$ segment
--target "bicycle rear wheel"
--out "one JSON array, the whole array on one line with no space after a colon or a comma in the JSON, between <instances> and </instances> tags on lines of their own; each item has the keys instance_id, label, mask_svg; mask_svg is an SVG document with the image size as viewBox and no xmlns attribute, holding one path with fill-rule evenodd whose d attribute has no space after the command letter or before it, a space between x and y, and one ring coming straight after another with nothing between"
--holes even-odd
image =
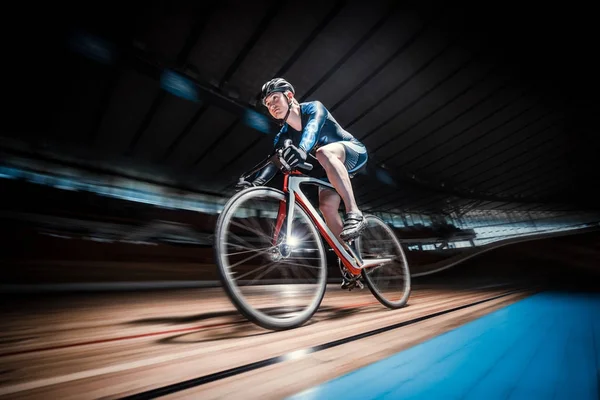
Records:
<instances>
[{"instance_id":1,"label":"bicycle rear wheel","mask_svg":"<svg viewBox=\"0 0 600 400\"><path fill-rule=\"evenodd\" d=\"M362 276L374 296L384 305L392 309L402 308L407 302L411 291L411 281L408 263L401 245L392 230L379 218L372 215L365 215L367 226L357 240L357 248L363 261L378 259L391 259L391 261L363 269Z\"/></svg>"},{"instance_id":2,"label":"bicycle rear wheel","mask_svg":"<svg viewBox=\"0 0 600 400\"><path fill-rule=\"evenodd\" d=\"M285 235L287 216L285 207L287 199L283 192L270 188L249 188L236 194L225 207L218 220L215 235L215 253L219 274L225 291L239 312L251 321L266 329L280 330L298 327L310 319L322 301L327 281L327 264L324 248L319 233L306 212L296 204L293 211L292 234L288 239Z\"/></svg>"}]
</instances>

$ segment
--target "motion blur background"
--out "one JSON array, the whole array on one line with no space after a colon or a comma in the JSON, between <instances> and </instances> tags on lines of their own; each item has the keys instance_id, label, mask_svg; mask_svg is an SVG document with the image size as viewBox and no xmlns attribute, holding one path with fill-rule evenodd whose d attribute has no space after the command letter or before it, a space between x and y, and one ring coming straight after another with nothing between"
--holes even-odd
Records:
<instances>
[{"instance_id":1,"label":"motion blur background","mask_svg":"<svg viewBox=\"0 0 600 400\"><path fill-rule=\"evenodd\" d=\"M378 216L393 228L407 255L416 288L434 283L451 291L470 280L484 286L510 282L533 287L597 287L600 234L598 99L600 85L595 14L576 7L523 9L520 4L486 3L476 6L427 1L155 1L12 4L3 12L9 21L2 28L3 109L0 134L0 292L4 300L3 312L14 318L11 332L26 332L31 326L21 322L53 298L78 293L67 309L94 292L104 293L118 308L118 292L142 296L138 289L171 291L197 288L192 298L219 286L212 248L216 221L239 176L269 154L277 128L257 99L262 83L274 77L284 77L294 84L299 101L321 100L341 125L368 146L368 168L352 180L360 209ZM328 250L330 282L339 285L341 279L334 254ZM6 350L19 345L9 335L2 340ZM281 176L269 184L280 187ZM9 361L3 373L13 371ZM94 315L92 306L82 312Z\"/></svg>"},{"instance_id":2,"label":"motion blur background","mask_svg":"<svg viewBox=\"0 0 600 400\"><path fill-rule=\"evenodd\" d=\"M11 14L17 22L5 37L3 94L5 99L0 146L0 169L3 290L40 283L165 282L194 285L215 279L211 246L215 222L239 175L269 154L277 128L255 100L263 81L283 75L295 85L299 101L321 100L337 120L367 146L371 156L367 171L353 180L360 207L385 219L402 240L415 273L437 269L439 261L519 238L595 229L599 224L597 149L597 62L588 50L594 44L590 17L577 11L547 8L529 12L506 5L483 9L435 2L205 2L168 2L93 2L80 5L44 5L34 10L11 4Z\"/></svg>"}]
</instances>

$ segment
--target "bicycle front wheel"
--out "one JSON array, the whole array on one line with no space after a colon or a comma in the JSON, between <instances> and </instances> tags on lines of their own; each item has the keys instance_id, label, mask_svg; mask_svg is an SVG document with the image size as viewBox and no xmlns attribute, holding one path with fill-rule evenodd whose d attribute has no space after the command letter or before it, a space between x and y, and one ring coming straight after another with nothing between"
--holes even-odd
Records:
<instances>
[{"instance_id":1,"label":"bicycle front wheel","mask_svg":"<svg viewBox=\"0 0 600 400\"><path fill-rule=\"evenodd\" d=\"M296 204L293 209L292 232L290 237L286 237L287 214L286 207L287 198L282 191L270 188L261 187L247 189L236 194L225 207L218 220L215 235L215 253L219 274L225 291L239 312L251 321L266 329L280 330L298 327L310 319L321 303L327 284L327 263L324 248L319 233L306 212Z\"/></svg>"},{"instance_id":2,"label":"bicycle front wheel","mask_svg":"<svg viewBox=\"0 0 600 400\"><path fill-rule=\"evenodd\" d=\"M390 227L385 224L381 219L372 215L365 215L367 226L357 240L357 245L362 261L381 259L387 259L385 263L362 269L362 276L374 296L384 305L392 309L402 308L407 302L411 291L411 281L408 263L401 245Z\"/></svg>"}]
</instances>

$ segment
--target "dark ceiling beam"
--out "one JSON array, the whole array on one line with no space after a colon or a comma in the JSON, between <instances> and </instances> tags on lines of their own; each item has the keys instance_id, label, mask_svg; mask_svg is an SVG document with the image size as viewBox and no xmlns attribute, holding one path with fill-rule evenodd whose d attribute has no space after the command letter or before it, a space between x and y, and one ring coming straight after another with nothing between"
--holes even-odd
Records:
<instances>
[{"instance_id":1,"label":"dark ceiling beam","mask_svg":"<svg viewBox=\"0 0 600 400\"><path fill-rule=\"evenodd\" d=\"M470 205L472 204L481 202L480 200L461 197L451 196L453 197L438 198L434 197L428 197L421 199L419 203L416 203L416 206L423 208L431 208L434 206L439 209L438 203L442 202L446 202L442 208L442 213L447 214L455 213L459 214L464 204Z\"/></svg>"},{"instance_id":2,"label":"dark ceiling beam","mask_svg":"<svg viewBox=\"0 0 600 400\"><path fill-rule=\"evenodd\" d=\"M189 56L194 46L197 42L216 7L216 3L210 3L206 9L196 11L203 16L197 19L192 26L188 35L177 56L175 65L170 67L176 71L182 69L188 61ZM166 97L164 90L159 90L153 102L126 150L127 155L132 155L137 145L148 127L157 111ZM178 140L181 140L189 130L184 129L184 131L178 135Z\"/></svg>"},{"instance_id":3,"label":"dark ceiling beam","mask_svg":"<svg viewBox=\"0 0 600 400\"><path fill-rule=\"evenodd\" d=\"M218 138L199 155L192 164L191 166L196 166L210 153L221 143L221 141L227 138L239 124L241 120L240 118L236 118L218 137Z\"/></svg>"},{"instance_id":4,"label":"dark ceiling beam","mask_svg":"<svg viewBox=\"0 0 600 400\"><path fill-rule=\"evenodd\" d=\"M263 35L269 25L276 16L281 6L280 2L274 0L271 2L267 11L242 49L228 68L222 77L219 83L219 88L226 86L229 80L246 58L249 53ZM220 144L224 140L228 137L240 121L240 117L247 108L247 106L241 106L236 113L238 117L206 150L197 157L193 165L198 165L206 155ZM197 112L193 119L193 123L188 124L172 145L181 141L188 134L195 123L206 109L205 106ZM190 47L186 47L187 55L181 57L187 64L187 59L194 45ZM197 29L201 32L208 21L208 14L203 22ZM197 39L191 39L190 42L196 43ZM203 92L201 97L205 97L207 92ZM217 7L212 7L211 14L215 9ZM167 152L165 158L171 152ZM214 99L214 95L209 97Z\"/></svg>"},{"instance_id":5,"label":"dark ceiling beam","mask_svg":"<svg viewBox=\"0 0 600 400\"><path fill-rule=\"evenodd\" d=\"M124 31L115 38L116 42L111 44L118 50L114 52L114 63L110 68L108 82L104 89L97 112L88 137L88 143L93 146L97 140L103 120L110 106L110 102L119 82L123 70L127 64L127 54L122 54L121 50L128 47L132 40L136 25L131 19L135 17L131 15L125 19L129 22L122 25Z\"/></svg>"},{"instance_id":6,"label":"dark ceiling beam","mask_svg":"<svg viewBox=\"0 0 600 400\"><path fill-rule=\"evenodd\" d=\"M449 120L436 127L431 131L423 135L415 141L409 144L401 146L396 146L401 149L387 158L388 159L396 158L397 159L401 158L401 154L409 150L414 146L424 141L429 140L436 133L451 125L451 124L467 114L471 111L496 95L503 90L509 87L513 80L509 79L493 90L485 96L472 104ZM377 151L385 147L395 147L391 144L401 138L397 136L391 138L372 150ZM462 130L453 135L449 136L437 146L443 146L464 134L465 130ZM401 168L423 156L423 154L413 152L413 156L410 158L407 157L404 163L396 165ZM433 163L428 163L424 168L425 168Z\"/></svg>"},{"instance_id":7,"label":"dark ceiling beam","mask_svg":"<svg viewBox=\"0 0 600 400\"><path fill-rule=\"evenodd\" d=\"M537 181L535 185L525 189L521 192L525 195L531 193L533 198L537 198L538 201L563 202L563 197L568 197L572 194L569 190L573 182L569 176L556 176L550 175L544 179ZM556 196L550 197L543 195L555 189L560 184L564 191L561 194L557 200Z\"/></svg>"},{"instance_id":8,"label":"dark ceiling beam","mask_svg":"<svg viewBox=\"0 0 600 400\"><path fill-rule=\"evenodd\" d=\"M528 92L527 87L518 94L502 104L501 106L486 114L456 134L449 137L441 143L437 146L443 146L447 143L465 134L469 131L510 106L521 98L525 97ZM499 88L493 91L486 96L458 114L453 118L427 134L427 137L440 130L444 127L457 120L479 105L480 105L491 98L501 90L509 87L510 81L509 79ZM418 153L414 157L406 159L403 158L402 164L395 166L401 168L421 157L422 153ZM394 158L398 158L399 155L404 152L404 147L402 150L384 158L382 162L386 162ZM437 161L437 159L419 168L412 172L418 173ZM381 145L377 150L382 147Z\"/></svg>"},{"instance_id":9,"label":"dark ceiling beam","mask_svg":"<svg viewBox=\"0 0 600 400\"><path fill-rule=\"evenodd\" d=\"M468 148L488 137L493 133L499 130L528 112L538 107L539 103L535 103L522 110L517 114L504 120L503 122L482 133L455 152L449 152L441 157L437 158L436 163L451 157L456 157L457 161L444 167L445 170L449 170L454 167L472 158L480 155L483 151L496 146L514 136L549 115L552 115L553 111L552 110L545 113L521 127L505 135L500 136L497 140L492 141L481 147L477 147L477 151L469 153L470 155L461 158L458 154Z\"/></svg>"},{"instance_id":10,"label":"dark ceiling beam","mask_svg":"<svg viewBox=\"0 0 600 400\"><path fill-rule=\"evenodd\" d=\"M344 128L348 129L359 121L408 84L414 78L432 64L453 47L457 39L447 44L423 64L400 82L393 87L370 106L357 115L355 118L348 122ZM412 107L434 90L450 78L459 72L475 58L473 57L465 64L463 64L454 70L450 75L439 81L433 86L419 96L391 115L365 134L361 139L364 139L370 136L389 123L394 119Z\"/></svg>"},{"instance_id":11,"label":"dark ceiling beam","mask_svg":"<svg viewBox=\"0 0 600 400\"><path fill-rule=\"evenodd\" d=\"M284 75L314 41L318 36L339 13L348 2L344 0L337 0L334 5L313 30L305 40L301 43L290 57L281 67L273 77L280 77Z\"/></svg>"},{"instance_id":12,"label":"dark ceiling beam","mask_svg":"<svg viewBox=\"0 0 600 400\"><path fill-rule=\"evenodd\" d=\"M530 186L531 182L533 182L540 179L540 176L547 175L552 176L554 171L564 168L560 165L555 165L541 164L544 168L535 175L533 176L529 175L524 177L524 179L515 179L513 184L513 180L507 180L501 183L509 186L503 189L497 188L495 192L504 192L513 191L521 187L526 186Z\"/></svg>"},{"instance_id":13,"label":"dark ceiling beam","mask_svg":"<svg viewBox=\"0 0 600 400\"><path fill-rule=\"evenodd\" d=\"M530 188L532 183L539 183L544 181L540 181L540 176L547 175L553 176L551 172L561 167L555 165L548 169L548 174L538 174L525 180L521 180L517 182L508 188L503 190L497 190L497 192L507 193L510 192L526 193L522 190L516 190L522 187ZM513 183L509 180L507 180L506 183Z\"/></svg>"},{"instance_id":14,"label":"dark ceiling beam","mask_svg":"<svg viewBox=\"0 0 600 400\"><path fill-rule=\"evenodd\" d=\"M389 199L393 197L392 203L402 203L402 200L408 199L416 195L416 193L409 191L401 191L397 192L391 192L385 195L369 200L361 200L359 204L362 208L362 205L368 205L369 208L374 209L379 209L386 205L390 203ZM357 204L359 201L357 199Z\"/></svg>"},{"instance_id":15,"label":"dark ceiling beam","mask_svg":"<svg viewBox=\"0 0 600 400\"><path fill-rule=\"evenodd\" d=\"M366 77L334 104L328 109L332 112L353 96L357 92L376 76L397 57L401 54L415 42L429 26L430 21L427 21L404 43L393 53L378 66Z\"/></svg>"},{"instance_id":16,"label":"dark ceiling beam","mask_svg":"<svg viewBox=\"0 0 600 400\"><path fill-rule=\"evenodd\" d=\"M392 209L415 209L421 207L428 210L427 206L439 204L441 202L446 204L448 197L441 194L435 194L437 195L428 196L424 198L422 196L414 199L414 200L399 205L399 199L395 199L386 201L374 207L376 209L384 210L388 211ZM444 206L441 212L447 212L446 207Z\"/></svg>"},{"instance_id":17,"label":"dark ceiling beam","mask_svg":"<svg viewBox=\"0 0 600 400\"><path fill-rule=\"evenodd\" d=\"M210 106L208 104L204 103L196 112L194 115L182 130L167 148L159 160L156 161L160 163L165 162L182 140L189 135L195 125L199 120L203 114L207 111Z\"/></svg>"},{"instance_id":18,"label":"dark ceiling beam","mask_svg":"<svg viewBox=\"0 0 600 400\"><path fill-rule=\"evenodd\" d=\"M228 68L222 77L219 83L219 89L225 86L253 48L263 35L271 22L273 21L281 7L282 3L276 0L270 1L270 3L266 13L256 27L252 35L248 39L244 46L235 59Z\"/></svg>"},{"instance_id":19,"label":"dark ceiling beam","mask_svg":"<svg viewBox=\"0 0 600 400\"><path fill-rule=\"evenodd\" d=\"M265 138L262 137L257 137L249 146L245 147L236 154L218 170L215 174L216 175L220 174L227 170L230 167L244 155L248 153L250 148L252 148ZM231 187L232 183L229 183L223 186L223 190Z\"/></svg>"},{"instance_id":20,"label":"dark ceiling beam","mask_svg":"<svg viewBox=\"0 0 600 400\"><path fill-rule=\"evenodd\" d=\"M126 55L128 65L137 72L159 82L163 72L167 69L174 69L179 74L194 84L201 101L205 102L227 111L237 116L242 116L250 107L245 103L222 94L218 89L206 85L195 77L183 70L177 70L178 66L169 63L159 59L155 56L132 46L123 49Z\"/></svg>"},{"instance_id":21,"label":"dark ceiling beam","mask_svg":"<svg viewBox=\"0 0 600 400\"><path fill-rule=\"evenodd\" d=\"M552 177L555 179L559 179L563 177L572 177L568 172L562 171L562 165L545 165L546 168L542 171L538 171L535 176L530 176L525 179L518 179L514 184L509 180L505 181L506 185L511 185L504 189L497 189L496 192L508 193L512 193L516 192L525 195L526 191L529 192L529 189L541 183L545 182L544 177ZM553 173L558 170L558 174Z\"/></svg>"},{"instance_id":22,"label":"dark ceiling beam","mask_svg":"<svg viewBox=\"0 0 600 400\"><path fill-rule=\"evenodd\" d=\"M201 7L206 3L199 3L201 4L199 9L195 10L196 15L200 15L192 26L188 35L176 59L176 66L179 67L185 68L189 61L189 57L205 29L208 22L221 3L217 1L214 1L205 7Z\"/></svg>"},{"instance_id":23,"label":"dark ceiling beam","mask_svg":"<svg viewBox=\"0 0 600 400\"><path fill-rule=\"evenodd\" d=\"M533 138L538 136L547 131L556 127L553 123L539 130L534 135L527 136L516 144L510 147L509 149L498 152L482 161L448 177L448 179L458 175L464 171L471 170L484 163L488 163L493 159L503 155L506 151L511 150ZM509 162L529 152L531 150L527 147L523 147L523 150L516 155L508 159L501 159L497 162L489 166L489 168L483 170L479 170L477 174L470 176L465 179L454 181L454 184L458 185L464 182L474 179L487 173L502 165L505 165ZM561 136L561 131L555 135L548 137L544 141L536 144L539 146L557 139Z\"/></svg>"},{"instance_id":24,"label":"dark ceiling beam","mask_svg":"<svg viewBox=\"0 0 600 400\"><path fill-rule=\"evenodd\" d=\"M381 148L389 143L400 139L410 131L422 123L431 119L436 114L455 101L489 78L492 77L496 67L494 66L479 78L475 80L454 96L430 111L429 113L405 128L397 134L392 136L381 145L374 149L375 150ZM426 135L424 135L415 141L405 146L402 150L407 150L417 144L429 139L429 135L434 132L431 132ZM368 134L360 138L363 140L368 136Z\"/></svg>"},{"instance_id":25,"label":"dark ceiling beam","mask_svg":"<svg viewBox=\"0 0 600 400\"><path fill-rule=\"evenodd\" d=\"M137 145L151 122L166 96L166 92L159 90L154 99L151 105L147 111L142 121L139 126L125 151L125 155L131 156L134 152Z\"/></svg>"},{"instance_id":26,"label":"dark ceiling beam","mask_svg":"<svg viewBox=\"0 0 600 400\"><path fill-rule=\"evenodd\" d=\"M122 67L120 59L118 59L113 67L109 72L110 76L108 80L108 83L104 89L98 110L91 128L91 130L88 136L88 143L93 146L96 141L104 118L109 108L111 102L110 102L121 76Z\"/></svg>"},{"instance_id":27,"label":"dark ceiling beam","mask_svg":"<svg viewBox=\"0 0 600 400\"><path fill-rule=\"evenodd\" d=\"M300 99L300 103L304 101L311 95L339 70L339 68L343 65L377 32L396 11L400 3L401 2L393 1L388 9L384 10L384 15L356 42L320 79L307 90ZM278 72L278 76L283 75Z\"/></svg>"},{"instance_id":28,"label":"dark ceiling beam","mask_svg":"<svg viewBox=\"0 0 600 400\"><path fill-rule=\"evenodd\" d=\"M449 215L447 208L447 204L439 205L433 200L429 203L433 205L429 206L419 202L419 207L415 207L412 203L401 206L394 205L392 206L380 208L378 210L379 212L402 213L410 212L419 213L429 214L444 215ZM440 203L446 203L441 199L436 201Z\"/></svg>"},{"instance_id":29,"label":"dark ceiling beam","mask_svg":"<svg viewBox=\"0 0 600 400\"><path fill-rule=\"evenodd\" d=\"M540 173L545 173L547 170L538 171L542 168L550 167L554 169L558 166L551 163L566 155L563 153L552 154L552 157L544 159L544 163L535 165L536 162L548 155L548 152L541 152L534 157L524 157L524 161L512 167L510 171L503 174L495 175L477 183L475 187L479 190L488 191L502 187L507 184L516 183L526 178L535 178L535 176L531 177L533 172ZM536 166L529 168L525 167L532 164Z\"/></svg>"},{"instance_id":30,"label":"dark ceiling beam","mask_svg":"<svg viewBox=\"0 0 600 400\"><path fill-rule=\"evenodd\" d=\"M498 156L517 148L522 144L542 134L551 129L558 127L555 121L528 136L524 136L524 138L515 144L514 144L495 153L492 153L488 158L473 165L469 165L455 172L448 176L448 180L463 173L472 170L476 167ZM539 121L547 115L556 116L549 112L547 114L535 120L528 123L509 135L512 136L528 128ZM560 137L560 133L552 136L537 146L550 142ZM502 164L506 165L508 161L511 161L518 158L520 154L507 160L503 160ZM490 148L494 148L497 146L488 145L480 149L481 152ZM470 180L483 174L478 174L475 176L469 177L466 181ZM458 161L451 166L460 165L461 161ZM465 160L470 159L477 155L477 154L465 158ZM502 138L498 143L503 142ZM529 152L529 147L525 149ZM499 165L497 163L494 168Z\"/></svg>"},{"instance_id":31,"label":"dark ceiling beam","mask_svg":"<svg viewBox=\"0 0 600 400\"><path fill-rule=\"evenodd\" d=\"M497 195L486 193L482 193L470 190L463 190L455 188L435 185L431 183L421 181L416 179L405 178L401 179L394 176L394 180L398 189L398 193L392 192L388 195L385 195L386 198L395 194L402 195L402 192L409 192L411 189L424 190L431 193L431 196L439 195L449 197L454 197L466 200L481 201L503 202L522 203L526 204L534 201L521 196ZM393 203L391 200L387 205ZM407 188L404 190L401 188Z\"/></svg>"},{"instance_id":32,"label":"dark ceiling beam","mask_svg":"<svg viewBox=\"0 0 600 400\"><path fill-rule=\"evenodd\" d=\"M372 180L372 181L361 184L360 188L355 189L355 200L359 203L364 203L362 204L371 203L386 198L395 194L401 191L400 187L396 190L390 188L386 186L381 183Z\"/></svg>"}]
</instances>

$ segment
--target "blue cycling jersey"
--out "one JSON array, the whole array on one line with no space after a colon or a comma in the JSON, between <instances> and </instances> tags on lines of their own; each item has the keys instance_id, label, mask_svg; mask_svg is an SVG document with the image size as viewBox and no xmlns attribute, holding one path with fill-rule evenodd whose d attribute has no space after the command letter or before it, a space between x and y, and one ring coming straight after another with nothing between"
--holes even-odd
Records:
<instances>
[{"instance_id":1,"label":"blue cycling jersey","mask_svg":"<svg viewBox=\"0 0 600 400\"><path fill-rule=\"evenodd\" d=\"M274 146L277 147L278 143L291 139L294 144L303 149L306 153L315 155L317 149L331 143L342 142L346 149L346 159L344 164L349 173L353 174L365 167L368 158L367 151L363 144L348 132L343 129L321 102L317 101L300 103L302 131L297 131L285 123L274 139ZM278 170L275 165L270 164L256 174L254 181L255 185L263 185L272 179Z\"/></svg>"},{"instance_id":2,"label":"blue cycling jersey","mask_svg":"<svg viewBox=\"0 0 600 400\"><path fill-rule=\"evenodd\" d=\"M343 129L321 102L317 101L313 101L300 104L302 126L303 128L301 132L293 129L286 122L274 139L274 144L276 147L279 142L289 138L295 144L304 150L307 154L317 150L318 148L328 144L343 141L348 141L359 145L363 145L352 135Z\"/></svg>"}]
</instances>

